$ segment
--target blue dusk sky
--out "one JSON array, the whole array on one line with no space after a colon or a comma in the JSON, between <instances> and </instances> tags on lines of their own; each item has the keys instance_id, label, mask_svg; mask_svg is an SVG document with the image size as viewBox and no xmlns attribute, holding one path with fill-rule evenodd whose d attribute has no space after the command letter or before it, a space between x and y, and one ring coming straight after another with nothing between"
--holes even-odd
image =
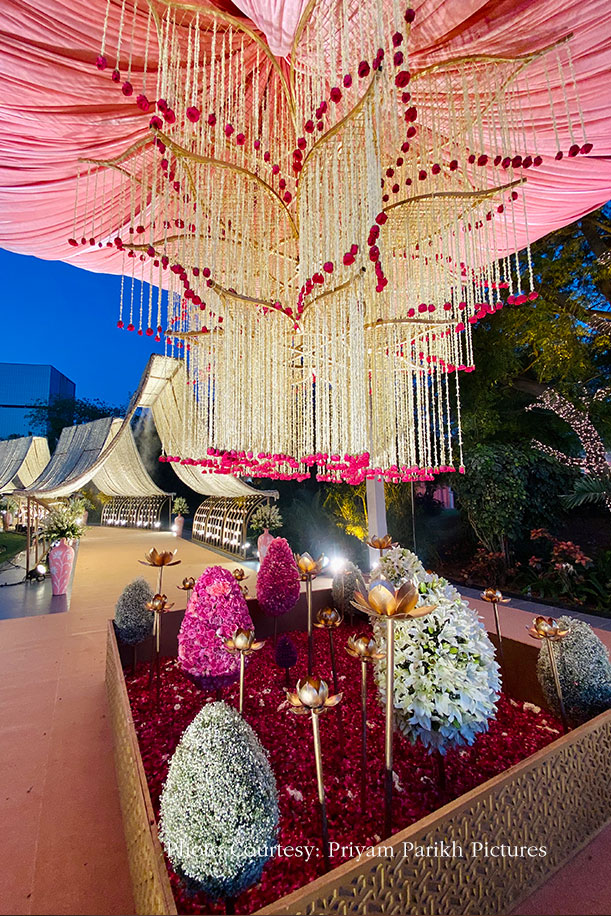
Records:
<instances>
[{"instance_id":1,"label":"blue dusk sky","mask_svg":"<svg viewBox=\"0 0 611 916\"><path fill-rule=\"evenodd\" d=\"M3 343L0 361L39 364L50 364L76 383L76 397L92 399L98 398L112 405L125 405L136 388L151 351L162 352L163 343L155 344L151 339L117 329L120 283L120 277L94 273L56 261L48 261L16 254L0 249L0 274L2 278Z\"/></svg>"}]
</instances>

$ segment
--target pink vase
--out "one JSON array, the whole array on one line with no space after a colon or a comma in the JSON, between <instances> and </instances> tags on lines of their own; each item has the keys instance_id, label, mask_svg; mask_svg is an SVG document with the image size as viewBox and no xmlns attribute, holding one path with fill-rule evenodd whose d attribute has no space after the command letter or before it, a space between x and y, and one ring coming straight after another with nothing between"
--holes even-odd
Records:
<instances>
[{"instance_id":1,"label":"pink vase","mask_svg":"<svg viewBox=\"0 0 611 916\"><path fill-rule=\"evenodd\" d=\"M67 589L74 561L74 550L66 538L62 538L58 544L50 550L48 555L52 584L52 595L64 595Z\"/></svg>"},{"instance_id":2,"label":"pink vase","mask_svg":"<svg viewBox=\"0 0 611 916\"><path fill-rule=\"evenodd\" d=\"M184 517L181 515L177 515L174 521L174 526L177 537L182 537L184 522Z\"/></svg>"},{"instance_id":3,"label":"pink vase","mask_svg":"<svg viewBox=\"0 0 611 916\"><path fill-rule=\"evenodd\" d=\"M274 539L274 537L266 527L263 532L259 537L257 543L260 564L262 563L268 551L270 545Z\"/></svg>"}]
</instances>

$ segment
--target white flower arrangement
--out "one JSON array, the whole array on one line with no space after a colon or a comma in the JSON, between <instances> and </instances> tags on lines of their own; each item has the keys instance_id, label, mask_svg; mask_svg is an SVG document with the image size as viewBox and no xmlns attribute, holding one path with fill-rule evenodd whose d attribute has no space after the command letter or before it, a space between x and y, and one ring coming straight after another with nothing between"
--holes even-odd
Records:
<instances>
[{"instance_id":1,"label":"white flower arrangement","mask_svg":"<svg viewBox=\"0 0 611 916\"><path fill-rule=\"evenodd\" d=\"M394 586L398 587L408 581L420 581L421 577L425 574L425 570L421 562L415 553L399 546L396 546L388 550L380 559L372 574L372 579L383 577L391 582Z\"/></svg>"},{"instance_id":2,"label":"white flower arrangement","mask_svg":"<svg viewBox=\"0 0 611 916\"><path fill-rule=\"evenodd\" d=\"M492 644L481 621L455 588L442 578L425 572L421 566L422 572L413 578L420 592L419 605L434 605L436 609L425 617L395 623L395 660L394 703L398 729L414 743L420 739L426 748L445 754L449 748L472 744L477 735L487 730L489 721L494 716L500 689L499 670ZM375 678L383 700L385 696L386 656L375 663ZM386 627L376 621L374 629L380 652L385 650Z\"/></svg>"},{"instance_id":3,"label":"white flower arrangement","mask_svg":"<svg viewBox=\"0 0 611 916\"><path fill-rule=\"evenodd\" d=\"M265 751L251 727L233 708L222 702L215 702L204 706L183 734L172 758L160 801L160 838L174 869L192 891L202 891L212 899L234 898L258 881L275 841L279 812L275 778Z\"/></svg>"},{"instance_id":4,"label":"white flower arrangement","mask_svg":"<svg viewBox=\"0 0 611 916\"><path fill-rule=\"evenodd\" d=\"M277 506L270 504L263 504L258 507L252 515L248 526L255 531L262 531L265 529L272 530L276 530L282 527L283 523L282 517Z\"/></svg>"}]
</instances>

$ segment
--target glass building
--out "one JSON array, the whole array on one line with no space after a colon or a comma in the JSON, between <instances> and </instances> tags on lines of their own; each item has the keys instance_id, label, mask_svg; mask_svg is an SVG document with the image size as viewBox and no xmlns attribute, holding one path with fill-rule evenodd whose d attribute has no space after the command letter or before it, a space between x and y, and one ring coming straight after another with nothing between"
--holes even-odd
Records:
<instances>
[{"instance_id":1,"label":"glass building","mask_svg":"<svg viewBox=\"0 0 611 916\"><path fill-rule=\"evenodd\" d=\"M49 403L56 398L75 398L75 383L68 378L51 365L41 365L6 363L0 363L0 440L13 435L24 436L31 434L45 434L46 430L34 429L32 423L28 418L28 414L32 407L43 402Z\"/></svg>"}]
</instances>

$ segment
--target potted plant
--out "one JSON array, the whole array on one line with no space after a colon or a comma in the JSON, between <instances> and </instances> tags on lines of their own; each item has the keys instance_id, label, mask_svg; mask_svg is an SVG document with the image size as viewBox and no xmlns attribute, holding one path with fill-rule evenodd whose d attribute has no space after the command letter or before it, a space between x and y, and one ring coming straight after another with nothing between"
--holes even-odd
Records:
<instances>
[{"instance_id":1,"label":"potted plant","mask_svg":"<svg viewBox=\"0 0 611 916\"><path fill-rule=\"evenodd\" d=\"M13 522L14 515L18 508L18 504L16 500L10 497L4 497L0 502L0 509L2 516L3 531L8 531Z\"/></svg>"},{"instance_id":2,"label":"potted plant","mask_svg":"<svg viewBox=\"0 0 611 916\"><path fill-rule=\"evenodd\" d=\"M252 530L262 532L259 536L257 543L260 563L264 560L270 545L274 538L270 531L282 528L283 520L277 507L268 503L258 507L253 514L250 521L250 526Z\"/></svg>"},{"instance_id":3,"label":"potted plant","mask_svg":"<svg viewBox=\"0 0 611 916\"><path fill-rule=\"evenodd\" d=\"M66 593L74 561L74 549L72 544L83 536L85 529L80 521L82 507L67 502L58 504L52 507L44 522L44 538L52 544L48 556L49 569L51 574L53 595L62 595Z\"/></svg>"},{"instance_id":4,"label":"potted plant","mask_svg":"<svg viewBox=\"0 0 611 916\"><path fill-rule=\"evenodd\" d=\"M182 537L184 522L184 515L189 514L189 507L185 497L179 496L174 499L172 507L172 511L175 516L174 527L177 537Z\"/></svg>"}]
</instances>

